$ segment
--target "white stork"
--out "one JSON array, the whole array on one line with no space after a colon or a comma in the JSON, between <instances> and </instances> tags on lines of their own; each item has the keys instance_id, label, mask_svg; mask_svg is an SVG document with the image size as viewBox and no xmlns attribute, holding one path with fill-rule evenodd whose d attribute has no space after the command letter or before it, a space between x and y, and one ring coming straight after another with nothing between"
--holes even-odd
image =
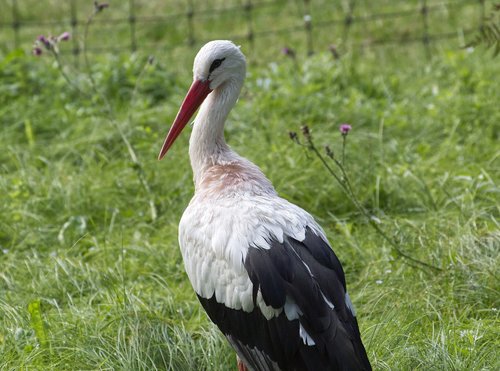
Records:
<instances>
[{"instance_id":1,"label":"white stork","mask_svg":"<svg viewBox=\"0 0 500 371\"><path fill-rule=\"evenodd\" d=\"M238 98L246 74L246 60L239 48L229 41L212 41L203 46L196 56L193 69L194 80L169 131L159 155L159 160L164 156L200 105L190 138L189 153L194 176L195 193L179 224L179 242L187 274L202 305L211 319L221 330L238 355L238 369L243 370L367 370L371 369L360 335L354 309L346 289L345 276L340 262L332 250L322 229L306 211L278 196L271 183L257 166L240 156L227 145L224 138L224 125L226 118Z\"/></svg>"}]
</instances>

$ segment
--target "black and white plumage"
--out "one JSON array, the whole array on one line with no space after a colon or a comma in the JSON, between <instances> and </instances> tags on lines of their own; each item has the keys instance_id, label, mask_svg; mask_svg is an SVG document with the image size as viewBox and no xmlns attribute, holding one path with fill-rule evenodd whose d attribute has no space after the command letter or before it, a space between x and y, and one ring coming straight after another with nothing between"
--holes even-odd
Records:
<instances>
[{"instance_id":1,"label":"black and white plumage","mask_svg":"<svg viewBox=\"0 0 500 371\"><path fill-rule=\"evenodd\" d=\"M236 46L228 41L214 41L205 45L196 56L194 66L194 81L168 134L160 154L161 159L197 109L201 105L193 127L189 150L195 185L195 194L183 215L179 227L179 240L187 274L202 305L211 319L222 331L244 364L251 370L367 370L371 367L361 340L353 306L347 292L344 274L341 264L329 245L322 229L307 212L279 197L271 184L258 167L234 152L225 142L223 132L226 117L236 101L243 83L246 65L244 56Z\"/></svg>"}]
</instances>

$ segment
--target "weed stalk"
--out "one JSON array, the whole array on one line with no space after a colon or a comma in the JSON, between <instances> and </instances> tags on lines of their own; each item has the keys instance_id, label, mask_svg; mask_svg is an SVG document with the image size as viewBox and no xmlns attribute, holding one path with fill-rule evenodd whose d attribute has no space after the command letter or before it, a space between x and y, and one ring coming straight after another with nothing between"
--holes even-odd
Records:
<instances>
[{"instance_id":1,"label":"weed stalk","mask_svg":"<svg viewBox=\"0 0 500 371\"><path fill-rule=\"evenodd\" d=\"M377 222L378 218L374 217L360 202L355 193L348 175L345 169L345 150L347 133L342 133L343 138L342 145L342 156L340 161L335 157L333 151L326 145L325 152L327 156L339 170L340 174L334 170L323 154L319 151L314 142L308 126L304 125L301 129L305 140L305 144L301 142L295 132L290 132L290 138L297 144L304 147L315 155L323 165L329 174L333 177L344 193L360 213L365 217L369 224L384 240L388 242L396 255L407 260L407 261L417 265L417 266L422 267L436 271L443 271L438 267L415 258L402 250L397 242L386 233Z\"/></svg>"},{"instance_id":2,"label":"weed stalk","mask_svg":"<svg viewBox=\"0 0 500 371\"><path fill-rule=\"evenodd\" d=\"M122 127L118 122L112 106L106 96L101 92L93 75L91 66L87 51L88 39L89 31L95 17L109 6L108 4L95 2L93 11L88 18L84 29L83 44L82 48L86 71L86 76L95 95L104 105L106 113L106 118L113 127L118 133L128 152L131 162L141 184L148 195L151 217L153 221L157 219L157 212L155 204L154 195L147 180L143 166L139 159L133 146L128 139ZM57 44L52 44L49 49L56 61L58 69L68 85L77 91L78 93L87 97L92 95L84 91L75 83L71 79L64 70L58 51ZM152 59L150 56L144 65L135 83L129 106L128 116L127 114L128 123L132 121L132 110L137 93L138 87L142 80L148 66L152 64Z\"/></svg>"}]
</instances>

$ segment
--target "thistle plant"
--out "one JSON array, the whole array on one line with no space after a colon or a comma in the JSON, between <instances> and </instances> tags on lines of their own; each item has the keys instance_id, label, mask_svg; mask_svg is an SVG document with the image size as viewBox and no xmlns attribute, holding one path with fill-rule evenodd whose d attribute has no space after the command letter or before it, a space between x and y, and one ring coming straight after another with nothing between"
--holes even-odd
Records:
<instances>
[{"instance_id":1,"label":"thistle plant","mask_svg":"<svg viewBox=\"0 0 500 371\"><path fill-rule=\"evenodd\" d=\"M323 153L319 150L314 141L311 131L307 125L302 125L301 130L304 142L300 140L299 135L295 132L289 132L290 139L295 143L303 147L317 157L330 175L332 176L343 192L361 214L373 228L384 240L388 242L396 256L404 259L409 265L422 267L437 271L441 271L442 269L431 264L427 263L415 258L403 251L396 240L388 235L381 225L381 220L362 205L357 196L354 190L347 171L346 170L346 150L347 138L352 129L351 124L343 123L339 128L342 139L340 160L329 145L325 145Z\"/></svg>"},{"instance_id":2,"label":"thistle plant","mask_svg":"<svg viewBox=\"0 0 500 371\"><path fill-rule=\"evenodd\" d=\"M126 147L129 156L141 184L149 195L149 202L152 221L157 218L157 212L154 200L154 195L145 175L144 169L135 149L128 139L120 123L117 119L112 106L106 96L99 88L92 71L90 60L88 56L88 36L90 28L95 17L109 7L109 3L100 3L95 0L92 12L87 19L85 26L82 47L86 71L83 73L78 73L72 74L72 76L81 75L85 76L92 91L87 90L77 83L78 80L73 79L66 72L61 58L60 43L71 39L71 33L65 32L58 36L49 36L41 35L34 41L32 53L38 57L46 53L50 55L55 59L58 70L64 79L70 87L81 95L87 98L94 97L102 103L103 113L104 118L108 121L119 134L122 141ZM154 65L154 59L151 55L145 63L136 81L131 98L127 118L129 122L133 119L132 109L138 88L149 66Z\"/></svg>"},{"instance_id":3,"label":"thistle plant","mask_svg":"<svg viewBox=\"0 0 500 371\"><path fill-rule=\"evenodd\" d=\"M41 35L38 36L33 45L32 54L38 57L42 56L45 52L51 55L55 60L57 64L58 69L65 80L72 88L76 90L81 94L86 95L73 81L67 74L64 69L60 56L60 50L59 43L69 41L71 38L71 34L67 31L58 36L54 36L50 35L49 36Z\"/></svg>"}]
</instances>

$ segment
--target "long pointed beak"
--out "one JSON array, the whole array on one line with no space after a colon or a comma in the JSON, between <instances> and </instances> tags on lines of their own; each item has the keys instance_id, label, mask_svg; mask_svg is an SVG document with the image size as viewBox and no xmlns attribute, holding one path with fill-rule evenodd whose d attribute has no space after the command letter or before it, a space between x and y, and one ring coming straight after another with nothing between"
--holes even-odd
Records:
<instances>
[{"instance_id":1,"label":"long pointed beak","mask_svg":"<svg viewBox=\"0 0 500 371\"><path fill-rule=\"evenodd\" d=\"M184 99L175 119L167 135L158 157L158 161L162 159L186 125L199 107L211 91L210 86L210 82L208 81L195 80L192 84Z\"/></svg>"}]
</instances>

